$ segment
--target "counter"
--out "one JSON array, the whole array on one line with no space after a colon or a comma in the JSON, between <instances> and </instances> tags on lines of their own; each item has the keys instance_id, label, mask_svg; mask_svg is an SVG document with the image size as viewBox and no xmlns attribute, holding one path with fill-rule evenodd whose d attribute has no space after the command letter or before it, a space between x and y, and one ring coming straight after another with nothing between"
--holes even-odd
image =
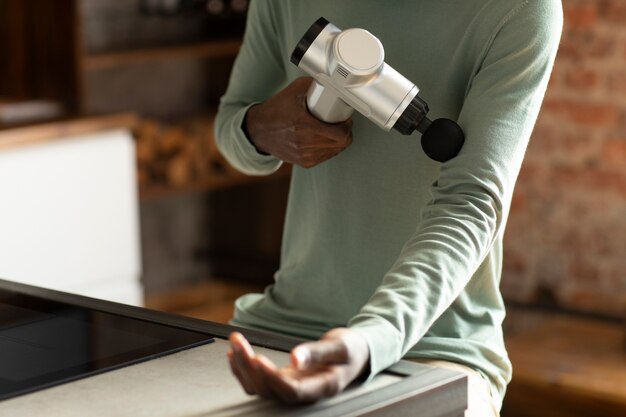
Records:
<instances>
[{"instance_id":1,"label":"counter","mask_svg":"<svg viewBox=\"0 0 626 417\"><path fill-rule=\"evenodd\" d=\"M0 416L77 416L193 417L214 416L354 416L365 415L388 416L462 417L467 401L467 384L465 375L452 371L403 361L381 374L368 384L354 386L337 397L306 406L283 406L273 402L246 395L230 372L226 358L228 334L234 330L241 331L258 350L282 365L288 361L288 352L299 340L154 311L0 280L1 289L144 320L211 334L215 337L215 342L130 366L16 397L0 402ZM0 358L4 362L11 358Z\"/></svg>"}]
</instances>

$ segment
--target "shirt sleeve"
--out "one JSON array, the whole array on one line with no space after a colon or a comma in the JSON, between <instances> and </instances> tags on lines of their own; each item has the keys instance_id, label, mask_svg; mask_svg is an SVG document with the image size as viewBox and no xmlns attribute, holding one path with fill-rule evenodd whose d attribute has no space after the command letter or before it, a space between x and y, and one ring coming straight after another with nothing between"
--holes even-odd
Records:
<instances>
[{"instance_id":1,"label":"shirt sleeve","mask_svg":"<svg viewBox=\"0 0 626 417\"><path fill-rule=\"evenodd\" d=\"M287 81L284 63L278 42L277 30L272 8L273 1L265 0L255 0L250 3L243 43L232 70L227 91L220 101L215 126L216 146L232 166L249 175L269 175L280 167L282 162L273 156L259 153L246 136L242 126L246 113L251 106L263 101L275 93Z\"/></svg>"},{"instance_id":2,"label":"shirt sleeve","mask_svg":"<svg viewBox=\"0 0 626 417\"><path fill-rule=\"evenodd\" d=\"M363 335L368 341L371 358L370 377L396 362L425 335L428 330L460 294L489 252L495 240L504 227L516 178L544 95L557 50L562 26L562 9L559 1L528 0L520 3L500 21L485 47L484 59L467 92L458 120L466 135L466 142L458 156L441 165L440 176L431 188L432 199L422 211L417 231L404 246L399 257L369 301L348 325Z\"/></svg>"}]
</instances>

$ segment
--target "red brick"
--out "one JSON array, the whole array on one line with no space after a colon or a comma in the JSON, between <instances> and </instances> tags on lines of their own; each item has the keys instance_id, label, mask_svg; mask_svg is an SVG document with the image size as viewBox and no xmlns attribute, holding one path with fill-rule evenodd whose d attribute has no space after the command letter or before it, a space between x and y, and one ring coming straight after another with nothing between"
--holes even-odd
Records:
<instances>
[{"instance_id":1,"label":"red brick","mask_svg":"<svg viewBox=\"0 0 626 417\"><path fill-rule=\"evenodd\" d=\"M626 290L623 289L626 288L626 263L622 258L622 261L616 260L609 265L609 269L607 273L607 284L613 288L619 289L623 292L625 313L626 311Z\"/></svg>"},{"instance_id":2,"label":"red brick","mask_svg":"<svg viewBox=\"0 0 626 417\"><path fill-rule=\"evenodd\" d=\"M519 176L519 180L521 181L529 179L534 177L539 172L540 168L536 163L533 164L526 160L522 165L520 171Z\"/></svg>"},{"instance_id":3,"label":"red brick","mask_svg":"<svg viewBox=\"0 0 626 417\"><path fill-rule=\"evenodd\" d=\"M597 4L590 3L578 5L569 5L566 3L564 10L564 27L581 28L589 28L597 22L598 18L598 13Z\"/></svg>"},{"instance_id":4,"label":"red brick","mask_svg":"<svg viewBox=\"0 0 626 417\"><path fill-rule=\"evenodd\" d=\"M565 131L561 126L555 126L548 129L543 129L539 132L535 132L528 151L529 158L535 159L539 159L543 165L550 164L566 164L570 166L587 166L596 162L600 158L598 147L593 141L589 139L589 135L593 128L579 128L575 130L569 130ZM547 113L544 117L551 116Z\"/></svg>"},{"instance_id":5,"label":"red brick","mask_svg":"<svg viewBox=\"0 0 626 417\"><path fill-rule=\"evenodd\" d=\"M532 182L536 180L545 176L546 167L540 164L535 161L531 161L528 157L522 165L520 171L518 178L518 183Z\"/></svg>"},{"instance_id":6,"label":"red brick","mask_svg":"<svg viewBox=\"0 0 626 417\"><path fill-rule=\"evenodd\" d=\"M540 252L539 258L535 265L535 272L545 291L547 289L556 287L561 280L566 276L571 277L571 276L566 269L566 263L562 261L562 259L557 256L552 248L548 248L548 250L544 250Z\"/></svg>"},{"instance_id":7,"label":"red brick","mask_svg":"<svg viewBox=\"0 0 626 417\"><path fill-rule=\"evenodd\" d=\"M513 247L514 245L505 243L505 251L503 257L503 278L501 284L501 288L503 293L508 300L528 301L533 291L534 281L534 277L531 271L532 266L530 257L528 251L523 250L519 250ZM508 240L505 235L505 242Z\"/></svg>"},{"instance_id":8,"label":"red brick","mask_svg":"<svg viewBox=\"0 0 626 417\"><path fill-rule=\"evenodd\" d=\"M609 22L616 23L621 25L626 24L626 2L623 0L601 0L599 3L599 8L600 14L602 18Z\"/></svg>"},{"instance_id":9,"label":"red brick","mask_svg":"<svg viewBox=\"0 0 626 417\"><path fill-rule=\"evenodd\" d=\"M514 274L519 276L524 275L528 271L529 267L529 258L526 254L522 254L516 251L509 247L507 247L506 254L503 258L503 268L509 273Z\"/></svg>"},{"instance_id":10,"label":"red brick","mask_svg":"<svg viewBox=\"0 0 626 417\"><path fill-rule=\"evenodd\" d=\"M598 86L600 80L600 76L597 71L593 69L588 69L574 68L567 72L565 79L565 85L571 88L588 90Z\"/></svg>"},{"instance_id":11,"label":"red brick","mask_svg":"<svg viewBox=\"0 0 626 417\"><path fill-rule=\"evenodd\" d=\"M526 193L525 193L518 188L513 195L511 205L511 211L523 211L527 209L528 207L528 199Z\"/></svg>"},{"instance_id":12,"label":"red brick","mask_svg":"<svg viewBox=\"0 0 626 417\"><path fill-rule=\"evenodd\" d=\"M626 197L626 175L621 175L613 170L603 169L588 169L577 167L559 167L552 170L549 181L555 187L566 187L587 190L598 193L603 192L611 192L621 196Z\"/></svg>"},{"instance_id":13,"label":"red brick","mask_svg":"<svg viewBox=\"0 0 626 417\"><path fill-rule=\"evenodd\" d=\"M601 259L606 259L616 255L614 240L610 232L601 233L612 227L609 220L605 220L608 216L606 207L594 207L590 206L580 206L583 212L576 215L572 213L568 221L560 225L551 225L553 229L564 229L564 224L569 227L561 233L556 243L560 250L564 250L574 258L568 269L568 276L578 276L584 279L590 277L594 279L598 278L602 275L596 267L596 260Z\"/></svg>"},{"instance_id":14,"label":"red brick","mask_svg":"<svg viewBox=\"0 0 626 417\"><path fill-rule=\"evenodd\" d=\"M623 139L611 139L607 140L603 143L602 150L602 161L608 165L612 165L616 167L623 167L626 176L626 138Z\"/></svg>"},{"instance_id":15,"label":"red brick","mask_svg":"<svg viewBox=\"0 0 626 417\"><path fill-rule=\"evenodd\" d=\"M617 41L613 35L607 34L603 34L590 30L564 30L560 45L557 59L576 60L574 61L608 58L612 56L616 49Z\"/></svg>"},{"instance_id":16,"label":"red brick","mask_svg":"<svg viewBox=\"0 0 626 417\"><path fill-rule=\"evenodd\" d=\"M565 25L561 46L545 99L513 197L510 217L505 236L503 292L507 298L527 302L544 287L554 291L559 301L573 309L604 314L622 314L626 306L626 237L626 222L621 221L626 214L626 104L620 104L626 93L626 0L568 0L564 2Z\"/></svg>"},{"instance_id":17,"label":"red brick","mask_svg":"<svg viewBox=\"0 0 626 417\"><path fill-rule=\"evenodd\" d=\"M615 72L608 74L608 87L612 93L619 93L626 94L626 69L620 68ZM626 61L626 47L624 57Z\"/></svg>"},{"instance_id":18,"label":"red brick","mask_svg":"<svg viewBox=\"0 0 626 417\"><path fill-rule=\"evenodd\" d=\"M547 112L556 114L572 122L576 122L584 126L597 127L614 127L619 123L621 110L619 107L613 104L581 102L550 99L545 99L542 109L543 115Z\"/></svg>"},{"instance_id":19,"label":"red brick","mask_svg":"<svg viewBox=\"0 0 626 417\"><path fill-rule=\"evenodd\" d=\"M592 286L583 286L579 287L570 288L559 291L559 301L562 306L575 310L607 315L613 316L619 318L623 318L624 308L624 299L622 295L623 290L618 288L613 291L604 291Z\"/></svg>"}]
</instances>

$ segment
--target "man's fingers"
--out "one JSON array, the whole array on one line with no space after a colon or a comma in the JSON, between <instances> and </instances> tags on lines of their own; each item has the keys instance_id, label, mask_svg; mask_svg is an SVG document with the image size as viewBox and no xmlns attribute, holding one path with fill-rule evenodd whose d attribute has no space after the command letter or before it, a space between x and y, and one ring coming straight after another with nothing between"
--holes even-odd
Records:
<instances>
[{"instance_id":1,"label":"man's fingers","mask_svg":"<svg viewBox=\"0 0 626 417\"><path fill-rule=\"evenodd\" d=\"M287 375L276 368L266 357L259 355L258 360L260 370L264 373L268 387L278 399L285 403L292 404L300 403L304 401L301 397L301 393L298 388L299 384L298 380Z\"/></svg>"},{"instance_id":2,"label":"man's fingers","mask_svg":"<svg viewBox=\"0 0 626 417\"><path fill-rule=\"evenodd\" d=\"M335 340L321 340L316 342L307 342L296 347L292 352L292 362L295 368L300 369L310 368L320 366L334 364L344 364L349 360L347 348L341 341Z\"/></svg>"},{"instance_id":3,"label":"man's fingers","mask_svg":"<svg viewBox=\"0 0 626 417\"><path fill-rule=\"evenodd\" d=\"M276 396L269 387L267 383L267 378L264 372L261 368L258 361L258 354L252 360L252 370L251 375L253 379L255 387L256 393L262 397L267 398L276 398Z\"/></svg>"},{"instance_id":4,"label":"man's fingers","mask_svg":"<svg viewBox=\"0 0 626 417\"><path fill-rule=\"evenodd\" d=\"M229 337L231 344L239 346L241 348L241 352L248 358L254 357L254 352L251 346L245 337L241 333L237 332L233 332Z\"/></svg>"},{"instance_id":5,"label":"man's fingers","mask_svg":"<svg viewBox=\"0 0 626 417\"><path fill-rule=\"evenodd\" d=\"M266 358L260 358L259 362L267 377L266 379L270 388L278 398L287 403L307 403L314 402L323 398L331 397L342 391L345 387L344 379L341 376L342 371L340 366L331 366L308 373L302 373L302 371L293 370L293 372L282 372L271 368Z\"/></svg>"},{"instance_id":6,"label":"man's fingers","mask_svg":"<svg viewBox=\"0 0 626 417\"><path fill-rule=\"evenodd\" d=\"M319 130L307 130L298 134L291 143L287 144L291 151L296 153L311 152L322 152L328 150L335 150L339 149L343 150L349 146L351 142L351 137L347 137L341 140L323 135Z\"/></svg>"},{"instance_id":7,"label":"man's fingers","mask_svg":"<svg viewBox=\"0 0 626 417\"><path fill-rule=\"evenodd\" d=\"M330 123L324 122L318 119L312 114L309 111L305 124L312 130L311 135L316 133L333 141L338 141L342 142L347 141L351 142L352 136L352 132L353 122L351 118L343 122L337 123Z\"/></svg>"},{"instance_id":8,"label":"man's fingers","mask_svg":"<svg viewBox=\"0 0 626 417\"><path fill-rule=\"evenodd\" d=\"M244 366L240 363L240 359L237 358L237 354L233 351L229 351L228 354L229 363L231 370L235 376L246 393L253 396L256 392L252 384L251 380L248 376L244 369Z\"/></svg>"},{"instance_id":9,"label":"man's fingers","mask_svg":"<svg viewBox=\"0 0 626 417\"><path fill-rule=\"evenodd\" d=\"M283 370L278 369L268 358L262 355L258 355L256 359L259 373L262 374L267 388L271 393L272 396L284 403L295 403L296 391L294 385L283 374Z\"/></svg>"},{"instance_id":10,"label":"man's fingers","mask_svg":"<svg viewBox=\"0 0 626 417\"><path fill-rule=\"evenodd\" d=\"M296 347L292 352L293 367L279 368L264 356L255 354L252 348L243 335L236 333L231 334L230 338L232 349L228 354L229 361L232 371L248 394L256 394L266 398L274 398L286 403L303 403L312 402L335 395L343 390L354 377L354 365L351 360L344 335L340 332L335 333L329 332L320 341L304 343Z\"/></svg>"},{"instance_id":11,"label":"man's fingers","mask_svg":"<svg viewBox=\"0 0 626 417\"><path fill-rule=\"evenodd\" d=\"M300 381L299 389L301 393L300 397L305 401L312 401L323 398L327 398L335 395L342 391L344 387L340 375L340 366L331 366L325 370L308 376Z\"/></svg>"},{"instance_id":12,"label":"man's fingers","mask_svg":"<svg viewBox=\"0 0 626 417\"><path fill-rule=\"evenodd\" d=\"M264 374L259 368L257 356L250 345L243 335L235 332L230 337L231 343L233 350L228 353L229 359L233 372L246 392L251 395L259 395L265 398L274 398L276 397L267 385Z\"/></svg>"},{"instance_id":13,"label":"man's fingers","mask_svg":"<svg viewBox=\"0 0 626 417\"><path fill-rule=\"evenodd\" d=\"M232 364L234 368L233 372L239 380L246 393L253 395L257 394L261 395L266 392L263 382L259 380L253 361L255 355L252 348L243 335L239 333L235 332L230 335L230 340L233 354L228 357L233 357Z\"/></svg>"}]
</instances>

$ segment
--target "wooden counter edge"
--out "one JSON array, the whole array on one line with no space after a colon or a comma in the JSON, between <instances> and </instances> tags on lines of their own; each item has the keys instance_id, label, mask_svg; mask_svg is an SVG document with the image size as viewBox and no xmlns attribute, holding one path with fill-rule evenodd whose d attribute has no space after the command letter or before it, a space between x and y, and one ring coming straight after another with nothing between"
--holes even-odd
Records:
<instances>
[{"instance_id":1,"label":"wooden counter edge","mask_svg":"<svg viewBox=\"0 0 626 417\"><path fill-rule=\"evenodd\" d=\"M133 113L116 113L112 114L79 117L71 119L58 120L23 126L9 127L0 129L0 151L25 146L57 141L87 134L116 129L132 129L136 127L139 121L139 117Z\"/></svg>"}]
</instances>

